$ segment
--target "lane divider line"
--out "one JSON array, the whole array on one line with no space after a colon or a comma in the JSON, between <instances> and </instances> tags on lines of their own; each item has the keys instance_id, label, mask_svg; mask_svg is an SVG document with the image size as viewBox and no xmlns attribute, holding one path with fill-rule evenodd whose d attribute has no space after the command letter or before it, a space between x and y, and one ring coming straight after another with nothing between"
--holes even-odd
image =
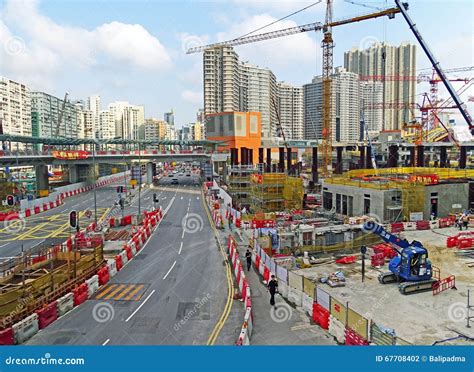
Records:
<instances>
[{"instance_id":1,"label":"lane divider line","mask_svg":"<svg viewBox=\"0 0 474 372\"><path fill-rule=\"evenodd\" d=\"M179 255L180 255L183 247L183 242L181 242L180 247L178 254Z\"/></svg>"},{"instance_id":2,"label":"lane divider line","mask_svg":"<svg viewBox=\"0 0 474 372\"><path fill-rule=\"evenodd\" d=\"M103 346L107 345L110 341L110 339L108 339L101 345Z\"/></svg>"},{"instance_id":3,"label":"lane divider line","mask_svg":"<svg viewBox=\"0 0 474 372\"><path fill-rule=\"evenodd\" d=\"M165 280L172 270L176 264L176 260L175 260L171 267L163 278L163 280Z\"/></svg>"},{"instance_id":4,"label":"lane divider line","mask_svg":"<svg viewBox=\"0 0 474 372\"><path fill-rule=\"evenodd\" d=\"M152 291L145 299L137 308L125 321L126 322L128 322L141 308L155 292L155 290L152 290Z\"/></svg>"}]
</instances>

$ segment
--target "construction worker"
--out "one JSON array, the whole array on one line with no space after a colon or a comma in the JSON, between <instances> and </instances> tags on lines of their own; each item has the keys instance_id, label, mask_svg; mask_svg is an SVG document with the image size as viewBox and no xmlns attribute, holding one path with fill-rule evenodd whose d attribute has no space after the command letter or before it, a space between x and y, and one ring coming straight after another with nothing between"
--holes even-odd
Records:
<instances>
[{"instance_id":1,"label":"construction worker","mask_svg":"<svg viewBox=\"0 0 474 372\"><path fill-rule=\"evenodd\" d=\"M468 230L469 219L467 214L464 214L462 217L462 224L466 231L467 230Z\"/></svg>"},{"instance_id":2,"label":"construction worker","mask_svg":"<svg viewBox=\"0 0 474 372\"><path fill-rule=\"evenodd\" d=\"M248 248L245 255L246 259L247 265L247 271L250 271L252 260L252 254L250 250Z\"/></svg>"},{"instance_id":3,"label":"construction worker","mask_svg":"<svg viewBox=\"0 0 474 372\"><path fill-rule=\"evenodd\" d=\"M275 275L273 275L272 274L271 279L267 285L268 289L270 293L270 304L271 306L275 306L275 295L278 291L278 283L275 277Z\"/></svg>"}]
</instances>

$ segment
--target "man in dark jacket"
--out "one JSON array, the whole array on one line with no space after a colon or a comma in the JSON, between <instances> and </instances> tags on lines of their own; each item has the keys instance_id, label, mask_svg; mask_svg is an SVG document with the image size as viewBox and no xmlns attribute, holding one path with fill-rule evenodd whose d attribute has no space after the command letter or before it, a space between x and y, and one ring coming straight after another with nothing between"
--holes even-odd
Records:
<instances>
[{"instance_id":1,"label":"man in dark jacket","mask_svg":"<svg viewBox=\"0 0 474 372\"><path fill-rule=\"evenodd\" d=\"M271 306L275 306L275 295L278 291L278 283L275 277L275 275L273 275L272 274L271 279L267 285L269 291L271 296L270 300L270 304Z\"/></svg>"},{"instance_id":2,"label":"man in dark jacket","mask_svg":"<svg viewBox=\"0 0 474 372\"><path fill-rule=\"evenodd\" d=\"M250 250L248 248L245 255L246 259L247 265L247 271L250 271L252 260L252 254Z\"/></svg>"}]
</instances>

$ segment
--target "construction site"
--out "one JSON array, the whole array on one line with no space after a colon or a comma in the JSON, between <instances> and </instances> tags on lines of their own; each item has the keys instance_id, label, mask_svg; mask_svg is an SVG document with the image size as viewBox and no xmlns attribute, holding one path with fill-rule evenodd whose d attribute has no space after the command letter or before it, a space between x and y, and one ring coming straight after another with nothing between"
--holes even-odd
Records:
<instances>
[{"instance_id":1,"label":"construction site","mask_svg":"<svg viewBox=\"0 0 474 372\"><path fill-rule=\"evenodd\" d=\"M397 7L337 22L332 21L332 1L327 1L325 22L249 36L190 49L189 53L256 42L319 29L323 30L322 53L322 140L287 141L279 122L280 141L240 142L251 129L233 131L233 119L224 119L229 115L237 116L245 113L220 113L210 118L208 138L224 141L220 151L229 153L229 161L216 167L219 175L211 198L223 198L226 202L220 204L221 216L215 211L215 219L233 231L230 246L248 245L252 248L254 266L264 284L274 275L278 278L280 292L287 303L305 312L313 322L329 332L342 345L433 345L472 344L474 340L471 324L474 317L473 283L474 279L474 237L470 231L474 226L474 171L471 164L472 138L470 133L464 136L441 119L443 110L457 109L468 125L465 129L473 132L472 120L460 97L473 83L473 79L451 79L444 73L472 71L471 67L443 71L408 14L408 6L396 0ZM402 130L388 130L372 135L367 134L364 140L344 143L337 140L331 103L333 50L332 27L383 16L393 18L401 12L433 67L432 73L422 74L416 80L430 82L430 92L423 95L423 103L409 108L413 120L404 124ZM385 110L408 108L403 103L384 103L378 105ZM438 98L438 83L442 83L450 95L446 101ZM454 89L450 81L463 82L461 89ZM361 127L365 125L363 107L361 111ZM220 135L213 130L221 125ZM221 129L228 121L229 128Z\"/></svg>"}]
</instances>

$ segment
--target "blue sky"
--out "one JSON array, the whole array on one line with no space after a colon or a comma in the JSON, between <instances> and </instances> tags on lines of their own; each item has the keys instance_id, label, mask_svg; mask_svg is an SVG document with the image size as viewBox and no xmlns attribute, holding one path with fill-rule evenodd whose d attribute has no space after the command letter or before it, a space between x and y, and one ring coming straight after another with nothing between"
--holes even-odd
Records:
<instances>
[{"instance_id":1,"label":"blue sky","mask_svg":"<svg viewBox=\"0 0 474 372\"><path fill-rule=\"evenodd\" d=\"M234 38L303 7L315 1L282 1L233 0L223 1L41 1L0 1L0 40L4 46L0 52L0 74L27 84L36 90L42 90L62 97L67 90L73 98L85 98L92 94L100 94L105 104L117 100L125 100L145 106L146 117L162 117L164 111L174 108L177 126L193 121L197 110L202 106L202 55L187 55L183 52L188 46ZM473 2L469 0L440 1L434 0L411 0L410 14L445 68L473 65ZM320 34L313 32L235 48L242 59L273 70L278 79L297 85L307 83L321 71ZM398 15L395 20L379 19L335 28L333 32L336 46L334 66L343 65L343 53L352 47L367 46L374 41L385 41L395 44L405 41L416 42L402 16ZM273 27L277 29L324 20L324 2L323 2ZM345 18L372 10L336 0L334 6L334 18ZM393 6L393 1L380 0L363 2L372 6ZM419 47L418 69L430 66ZM427 88L419 84L419 92Z\"/></svg>"}]
</instances>

